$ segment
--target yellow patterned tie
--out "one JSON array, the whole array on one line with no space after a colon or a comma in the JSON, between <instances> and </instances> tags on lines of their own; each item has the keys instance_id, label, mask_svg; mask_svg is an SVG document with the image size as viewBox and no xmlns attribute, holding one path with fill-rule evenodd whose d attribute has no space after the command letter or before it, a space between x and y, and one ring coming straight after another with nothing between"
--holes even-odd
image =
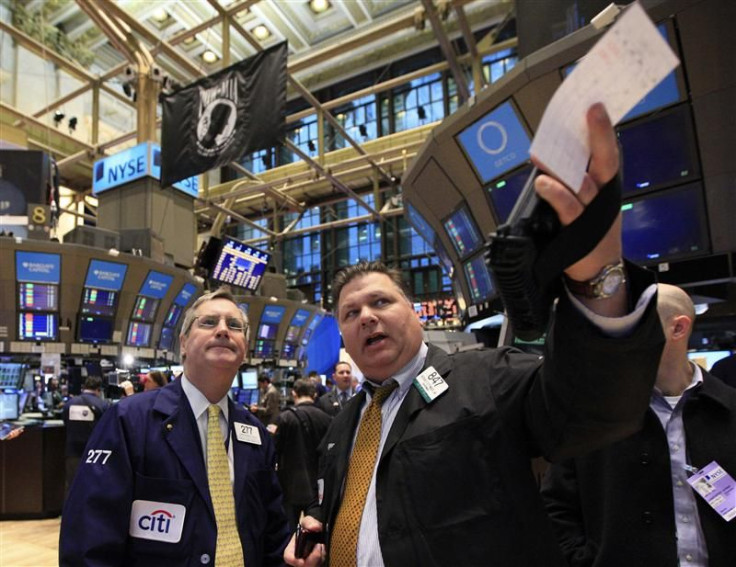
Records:
<instances>
[{"instance_id":1,"label":"yellow patterned tie","mask_svg":"<svg viewBox=\"0 0 736 567\"><path fill-rule=\"evenodd\" d=\"M337 567L357 566L357 546L359 530L367 494L372 478L380 442L382 422L381 407L383 403L393 390L399 385L395 381L376 389L361 421L350 460L342 503L334 524L330 547L330 564Z\"/></svg>"},{"instance_id":2,"label":"yellow patterned tie","mask_svg":"<svg viewBox=\"0 0 736 567\"><path fill-rule=\"evenodd\" d=\"M236 523L235 506L228 457L223 440L219 423L220 408L216 405L210 405L208 409L207 460L208 484L215 514L217 529L217 537L215 557L215 567L244 567L243 552Z\"/></svg>"}]
</instances>

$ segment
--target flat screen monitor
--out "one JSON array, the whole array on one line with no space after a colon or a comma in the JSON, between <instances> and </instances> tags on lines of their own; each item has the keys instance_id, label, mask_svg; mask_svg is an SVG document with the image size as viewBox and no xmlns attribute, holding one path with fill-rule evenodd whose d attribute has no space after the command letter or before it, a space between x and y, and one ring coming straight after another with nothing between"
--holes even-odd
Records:
<instances>
[{"instance_id":1,"label":"flat screen monitor","mask_svg":"<svg viewBox=\"0 0 736 567\"><path fill-rule=\"evenodd\" d=\"M459 317L457 302L454 297L437 299L431 299L414 302L414 309L422 322L457 320Z\"/></svg>"},{"instance_id":2,"label":"flat screen monitor","mask_svg":"<svg viewBox=\"0 0 736 567\"><path fill-rule=\"evenodd\" d=\"M197 289L195 285L190 283L186 283L174 299L174 303L182 307L186 307L186 306L192 298L195 293Z\"/></svg>"},{"instance_id":3,"label":"flat screen monitor","mask_svg":"<svg viewBox=\"0 0 736 567\"><path fill-rule=\"evenodd\" d=\"M172 351L175 336L175 332L174 328L163 326L161 332L158 348L161 350Z\"/></svg>"},{"instance_id":4,"label":"flat screen monitor","mask_svg":"<svg viewBox=\"0 0 736 567\"><path fill-rule=\"evenodd\" d=\"M35 283L23 282L18 284L19 297L18 298L18 306L20 310L35 311L58 311L58 286L54 284L41 284Z\"/></svg>"},{"instance_id":5,"label":"flat screen monitor","mask_svg":"<svg viewBox=\"0 0 736 567\"><path fill-rule=\"evenodd\" d=\"M617 129L622 151L622 192L625 197L678 184L692 180L700 176L700 170L692 118L689 105L683 104Z\"/></svg>"},{"instance_id":6,"label":"flat screen monitor","mask_svg":"<svg viewBox=\"0 0 736 567\"><path fill-rule=\"evenodd\" d=\"M406 218L410 224L414 229L427 243L431 245L435 238L435 232L425 219L412 204L405 200L404 201L404 207L407 214Z\"/></svg>"},{"instance_id":7,"label":"flat screen monitor","mask_svg":"<svg viewBox=\"0 0 736 567\"><path fill-rule=\"evenodd\" d=\"M19 419L20 413L20 393L16 390L0 390L0 420L15 420Z\"/></svg>"},{"instance_id":8,"label":"flat screen monitor","mask_svg":"<svg viewBox=\"0 0 736 567\"><path fill-rule=\"evenodd\" d=\"M114 262L92 259L90 263L85 281L85 287L116 291L121 291L127 270L127 265Z\"/></svg>"},{"instance_id":9,"label":"flat screen monitor","mask_svg":"<svg viewBox=\"0 0 736 567\"><path fill-rule=\"evenodd\" d=\"M525 165L525 166L487 185L486 190L489 196L497 222L500 225L506 222L519 196L531 173L532 169L532 165Z\"/></svg>"},{"instance_id":10,"label":"flat screen monitor","mask_svg":"<svg viewBox=\"0 0 736 567\"><path fill-rule=\"evenodd\" d=\"M78 338L79 342L97 344L108 343L112 341L114 322L112 318L101 317L85 315L80 315L78 322Z\"/></svg>"},{"instance_id":11,"label":"flat screen monitor","mask_svg":"<svg viewBox=\"0 0 736 567\"><path fill-rule=\"evenodd\" d=\"M80 311L84 314L97 315L113 317L115 314L118 292L109 290L84 287Z\"/></svg>"},{"instance_id":12,"label":"flat screen monitor","mask_svg":"<svg viewBox=\"0 0 736 567\"><path fill-rule=\"evenodd\" d=\"M457 135L456 139L483 185L511 170L529 159L529 149L531 140L511 102L506 101L466 128Z\"/></svg>"},{"instance_id":13,"label":"flat screen monitor","mask_svg":"<svg viewBox=\"0 0 736 567\"><path fill-rule=\"evenodd\" d=\"M240 372L241 378L241 387L244 389L258 389L258 383L257 381L258 375L257 371L253 370L249 370Z\"/></svg>"},{"instance_id":14,"label":"flat screen monitor","mask_svg":"<svg viewBox=\"0 0 736 567\"><path fill-rule=\"evenodd\" d=\"M310 311L306 309L298 309L292 317L290 322L290 326L301 327L305 324L308 319L310 315Z\"/></svg>"},{"instance_id":15,"label":"flat screen monitor","mask_svg":"<svg viewBox=\"0 0 736 567\"><path fill-rule=\"evenodd\" d=\"M264 308L260 318L261 323L268 323L278 325L281 321L285 312L285 306L273 305L268 305L264 307Z\"/></svg>"},{"instance_id":16,"label":"flat screen monitor","mask_svg":"<svg viewBox=\"0 0 736 567\"><path fill-rule=\"evenodd\" d=\"M20 388L23 382L25 371L25 367L23 363L4 362L0 364L0 388Z\"/></svg>"},{"instance_id":17,"label":"flat screen monitor","mask_svg":"<svg viewBox=\"0 0 736 567\"><path fill-rule=\"evenodd\" d=\"M278 324L271 324L263 323L259 326L257 336L258 338L267 339L275 339L278 331Z\"/></svg>"},{"instance_id":18,"label":"flat screen monitor","mask_svg":"<svg viewBox=\"0 0 736 567\"><path fill-rule=\"evenodd\" d=\"M728 357L732 354L730 350L721 350L717 351L697 351L689 352L688 355L689 360L699 364L704 368L709 371L716 362Z\"/></svg>"},{"instance_id":19,"label":"flat screen monitor","mask_svg":"<svg viewBox=\"0 0 736 567\"><path fill-rule=\"evenodd\" d=\"M135 305L132 314L132 319L151 322L155 319L156 312L159 304L159 300L149 297L139 295L136 299Z\"/></svg>"},{"instance_id":20,"label":"flat screen monitor","mask_svg":"<svg viewBox=\"0 0 736 567\"><path fill-rule=\"evenodd\" d=\"M175 303L173 303L168 311L164 321L164 325L170 327L174 327L176 326L183 311L183 307Z\"/></svg>"},{"instance_id":21,"label":"flat screen monitor","mask_svg":"<svg viewBox=\"0 0 736 567\"><path fill-rule=\"evenodd\" d=\"M56 284L60 284L61 262L61 257L59 254L34 252L16 251L16 281L21 282L26 282Z\"/></svg>"},{"instance_id":22,"label":"flat screen monitor","mask_svg":"<svg viewBox=\"0 0 736 567\"><path fill-rule=\"evenodd\" d=\"M290 325L287 330L284 340L288 342L296 342L298 338L299 334L301 330L301 327Z\"/></svg>"},{"instance_id":23,"label":"flat screen monitor","mask_svg":"<svg viewBox=\"0 0 736 567\"><path fill-rule=\"evenodd\" d=\"M298 348L297 344L290 342L284 342L280 355L280 359L285 360L297 360L297 354Z\"/></svg>"},{"instance_id":24,"label":"flat screen monitor","mask_svg":"<svg viewBox=\"0 0 736 567\"><path fill-rule=\"evenodd\" d=\"M312 334L319 324L321 322L322 316L316 313L313 318L310 322L307 328L304 332L302 339L302 345L306 345L310 339Z\"/></svg>"},{"instance_id":25,"label":"flat screen monitor","mask_svg":"<svg viewBox=\"0 0 736 567\"><path fill-rule=\"evenodd\" d=\"M254 356L255 358L266 359L273 358L274 352L275 341L269 340L258 339L255 341Z\"/></svg>"},{"instance_id":26,"label":"flat screen monitor","mask_svg":"<svg viewBox=\"0 0 736 567\"><path fill-rule=\"evenodd\" d=\"M173 276L171 275L151 270L149 272L140 289L139 295L157 299L163 299L168 291L173 280Z\"/></svg>"},{"instance_id":27,"label":"flat screen monitor","mask_svg":"<svg viewBox=\"0 0 736 567\"><path fill-rule=\"evenodd\" d=\"M454 270L454 265L447 252L439 237L435 237L433 248L446 274L452 278Z\"/></svg>"},{"instance_id":28,"label":"flat screen monitor","mask_svg":"<svg viewBox=\"0 0 736 567\"><path fill-rule=\"evenodd\" d=\"M235 399L237 403L244 406L248 406L253 405L258 403L259 394L259 390L257 388L253 389L249 389L241 388L238 392Z\"/></svg>"},{"instance_id":29,"label":"flat screen monitor","mask_svg":"<svg viewBox=\"0 0 736 567\"><path fill-rule=\"evenodd\" d=\"M23 341L56 341L58 338L58 316L55 314L31 312L23 312L19 314L18 340Z\"/></svg>"},{"instance_id":30,"label":"flat screen monitor","mask_svg":"<svg viewBox=\"0 0 736 567\"><path fill-rule=\"evenodd\" d=\"M222 242L222 247L211 270L210 277L220 282L255 291L258 287L271 257L269 253L256 249L229 237L223 237Z\"/></svg>"},{"instance_id":31,"label":"flat screen monitor","mask_svg":"<svg viewBox=\"0 0 736 567\"><path fill-rule=\"evenodd\" d=\"M701 184L696 183L650 194L624 204L622 208L622 233L624 256L633 261L643 263L656 263L705 254L709 252L710 244Z\"/></svg>"},{"instance_id":32,"label":"flat screen monitor","mask_svg":"<svg viewBox=\"0 0 736 567\"><path fill-rule=\"evenodd\" d=\"M240 385L240 378L239 373L236 373L233 378L232 384L231 385L231 389L235 390L239 390L241 386Z\"/></svg>"},{"instance_id":33,"label":"flat screen monitor","mask_svg":"<svg viewBox=\"0 0 736 567\"><path fill-rule=\"evenodd\" d=\"M477 250L481 246L483 241L479 231L466 206L463 206L449 216L443 221L443 225L457 253L461 258L466 256Z\"/></svg>"},{"instance_id":34,"label":"flat screen monitor","mask_svg":"<svg viewBox=\"0 0 736 567\"><path fill-rule=\"evenodd\" d=\"M463 266L467 283L471 296L471 303L477 303L489 300L495 296L495 292L490 273L485 263L484 254L479 254L464 263Z\"/></svg>"},{"instance_id":35,"label":"flat screen monitor","mask_svg":"<svg viewBox=\"0 0 736 567\"><path fill-rule=\"evenodd\" d=\"M126 345L140 347L148 347L150 344L152 324L135 321L131 321L129 324L126 342Z\"/></svg>"}]
</instances>

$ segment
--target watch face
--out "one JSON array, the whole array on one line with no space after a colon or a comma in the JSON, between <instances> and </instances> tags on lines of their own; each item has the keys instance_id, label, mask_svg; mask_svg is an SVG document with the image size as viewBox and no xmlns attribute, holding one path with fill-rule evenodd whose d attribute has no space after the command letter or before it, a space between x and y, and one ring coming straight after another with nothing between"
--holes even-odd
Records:
<instances>
[{"instance_id":1,"label":"watch face","mask_svg":"<svg viewBox=\"0 0 736 567\"><path fill-rule=\"evenodd\" d=\"M614 294L618 290L624 279L623 271L620 269L614 269L607 273L601 282L598 291L598 295L602 297L607 297Z\"/></svg>"}]
</instances>

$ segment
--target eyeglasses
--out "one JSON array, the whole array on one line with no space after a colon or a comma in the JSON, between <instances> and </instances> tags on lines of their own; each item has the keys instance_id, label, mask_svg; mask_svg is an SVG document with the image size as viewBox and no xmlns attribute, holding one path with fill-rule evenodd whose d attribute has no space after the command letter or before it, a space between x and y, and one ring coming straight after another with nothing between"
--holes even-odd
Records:
<instances>
[{"instance_id":1,"label":"eyeglasses","mask_svg":"<svg viewBox=\"0 0 736 567\"><path fill-rule=\"evenodd\" d=\"M209 330L216 328L223 316L215 315L203 315L194 317L194 320L199 328ZM245 328L245 322L239 318L228 316L224 316L225 322L228 329L235 332L244 332Z\"/></svg>"}]
</instances>

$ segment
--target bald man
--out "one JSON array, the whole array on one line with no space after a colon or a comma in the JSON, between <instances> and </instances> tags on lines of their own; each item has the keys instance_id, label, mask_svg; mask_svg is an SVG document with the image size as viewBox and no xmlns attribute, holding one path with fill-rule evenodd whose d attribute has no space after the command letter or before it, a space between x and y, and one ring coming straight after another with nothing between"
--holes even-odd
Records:
<instances>
[{"instance_id":1,"label":"bald man","mask_svg":"<svg viewBox=\"0 0 736 567\"><path fill-rule=\"evenodd\" d=\"M736 563L736 520L727 522L686 482L694 470L703 468L715 460L727 473L736 474L736 392L687 359L688 344L695 318L694 305L684 290L660 283L657 307L666 340L649 406L641 431L624 440L585 456L550 466L543 484L542 496L569 566L619 567L623 565L654 567L733 567Z\"/></svg>"}]
</instances>

